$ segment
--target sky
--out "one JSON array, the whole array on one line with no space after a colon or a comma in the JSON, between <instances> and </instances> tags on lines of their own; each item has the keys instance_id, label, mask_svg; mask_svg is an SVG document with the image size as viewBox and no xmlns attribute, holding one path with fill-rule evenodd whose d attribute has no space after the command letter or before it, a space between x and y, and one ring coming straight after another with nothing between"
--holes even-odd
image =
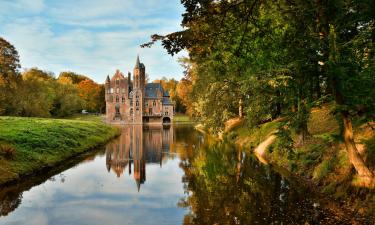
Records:
<instances>
[{"instance_id":1,"label":"sky","mask_svg":"<svg viewBox=\"0 0 375 225\"><path fill-rule=\"evenodd\" d=\"M184 10L179 0L53 0L0 0L0 36L15 46L20 56L21 70L33 67L52 72L57 76L61 71L72 71L89 77L99 83L104 83L106 76L114 74L117 68L125 74L129 71L132 73L138 53L141 61L146 67L146 72L151 80L159 79L163 77L181 79L183 75L183 69L177 61L179 57L186 56L186 51L174 57L167 54L166 50L159 43L150 48L140 48L140 44L148 42L152 33L165 34L182 29L180 25L181 21L181 15Z\"/></svg>"}]
</instances>

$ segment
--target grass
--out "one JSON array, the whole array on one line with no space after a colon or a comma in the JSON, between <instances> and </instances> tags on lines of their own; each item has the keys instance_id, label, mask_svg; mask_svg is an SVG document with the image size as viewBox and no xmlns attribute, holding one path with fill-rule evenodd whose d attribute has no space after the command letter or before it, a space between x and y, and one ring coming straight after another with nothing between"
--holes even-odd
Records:
<instances>
[{"instance_id":1,"label":"grass","mask_svg":"<svg viewBox=\"0 0 375 225\"><path fill-rule=\"evenodd\" d=\"M97 118L92 117L88 120L83 120L78 118L72 119L57 119L35 118L7 117L0 117L0 149L12 151L11 156L4 153L0 153L0 184L11 181L44 168L53 166L60 162L94 147L105 143L110 139L117 135L119 131L116 129L106 125Z\"/></svg>"},{"instance_id":2,"label":"grass","mask_svg":"<svg viewBox=\"0 0 375 225\"><path fill-rule=\"evenodd\" d=\"M76 114L72 115L73 116L62 118L65 119L76 120L85 121L89 121L100 122L104 120L105 119L101 116L99 116L91 114Z\"/></svg>"},{"instance_id":3,"label":"grass","mask_svg":"<svg viewBox=\"0 0 375 225\"><path fill-rule=\"evenodd\" d=\"M237 136L236 143L237 144L242 147L249 148L253 148L260 144L263 141L271 134L276 131L278 127L280 122L276 121L272 121L274 122L269 122L261 125L255 128L250 128L246 126L246 123L244 123L232 132L235 132L236 136Z\"/></svg>"},{"instance_id":4,"label":"grass","mask_svg":"<svg viewBox=\"0 0 375 225\"><path fill-rule=\"evenodd\" d=\"M173 123L188 123L192 122L192 121L189 116L188 116L184 114L176 114L173 118Z\"/></svg>"}]
</instances>

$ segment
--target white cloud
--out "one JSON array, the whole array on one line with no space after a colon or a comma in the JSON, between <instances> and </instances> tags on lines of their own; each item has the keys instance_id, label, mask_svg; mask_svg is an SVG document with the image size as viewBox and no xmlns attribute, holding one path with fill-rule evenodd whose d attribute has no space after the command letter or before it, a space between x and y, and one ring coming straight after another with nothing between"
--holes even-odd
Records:
<instances>
[{"instance_id":1,"label":"white cloud","mask_svg":"<svg viewBox=\"0 0 375 225\"><path fill-rule=\"evenodd\" d=\"M113 74L116 68L126 72L133 69L135 58L138 52L152 80L161 76L174 77L178 79L182 76L182 69L176 61L177 57L171 58L159 44L150 49L141 49L139 45L148 41L151 34L158 33L165 34L179 29L181 7L178 0L172 1L168 0L130 1L117 0L105 1L98 0L72 1L23 1L10 1L0 2L0 12L6 11L8 15L0 14L0 34L17 48L20 55L21 65L25 68L36 67L56 73L66 70L88 75L98 82L103 82L107 74Z\"/></svg>"},{"instance_id":2,"label":"white cloud","mask_svg":"<svg viewBox=\"0 0 375 225\"><path fill-rule=\"evenodd\" d=\"M33 1L27 0L20 0L16 1L10 0L4 0L0 1L0 14L4 16L6 15L10 15L21 12L21 13L28 14L35 14L39 13L43 10L45 6L43 0L31 0Z\"/></svg>"}]
</instances>

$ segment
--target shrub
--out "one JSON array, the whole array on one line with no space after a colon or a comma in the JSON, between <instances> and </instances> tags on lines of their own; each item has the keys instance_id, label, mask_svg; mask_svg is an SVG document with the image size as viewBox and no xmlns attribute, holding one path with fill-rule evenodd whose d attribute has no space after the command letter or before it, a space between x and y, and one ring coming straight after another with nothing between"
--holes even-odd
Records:
<instances>
[{"instance_id":1,"label":"shrub","mask_svg":"<svg viewBox=\"0 0 375 225\"><path fill-rule=\"evenodd\" d=\"M333 162L330 160L332 159L328 159L321 162L315 169L313 173L313 178L317 180L320 180L326 176L332 170L333 166Z\"/></svg>"},{"instance_id":2,"label":"shrub","mask_svg":"<svg viewBox=\"0 0 375 225\"><path fill-rule=\"evenodd\" d=\"M13 146L9 144L3 143L4 144L0 144L0 154L2 154L5 158L10 159L12 159L14 155L16 150Z\"/></svg>"}]
</instances>

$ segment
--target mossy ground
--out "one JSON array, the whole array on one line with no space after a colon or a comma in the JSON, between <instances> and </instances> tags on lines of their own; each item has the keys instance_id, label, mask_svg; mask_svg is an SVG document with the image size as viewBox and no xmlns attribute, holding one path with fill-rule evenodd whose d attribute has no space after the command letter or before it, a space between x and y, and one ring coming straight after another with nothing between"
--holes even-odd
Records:
<instances>
[{"instance_id":1,"label":"mossy ground","mask_svg":"<svg viewBox=\"0 0 375 225\"><path fill-rule=\"evenodd\" d=\"M27 118L15 117L0 117L0 145L11 145L15 150L11 157L7 156L0 152L0 184L16 179L20 177L40 170L47 167L50 167L73 156L105 143L120 132L116 129L106 125L100 121L100 117L95 118L91 117L68 119Z\"/></svg>"}]
</instances>

